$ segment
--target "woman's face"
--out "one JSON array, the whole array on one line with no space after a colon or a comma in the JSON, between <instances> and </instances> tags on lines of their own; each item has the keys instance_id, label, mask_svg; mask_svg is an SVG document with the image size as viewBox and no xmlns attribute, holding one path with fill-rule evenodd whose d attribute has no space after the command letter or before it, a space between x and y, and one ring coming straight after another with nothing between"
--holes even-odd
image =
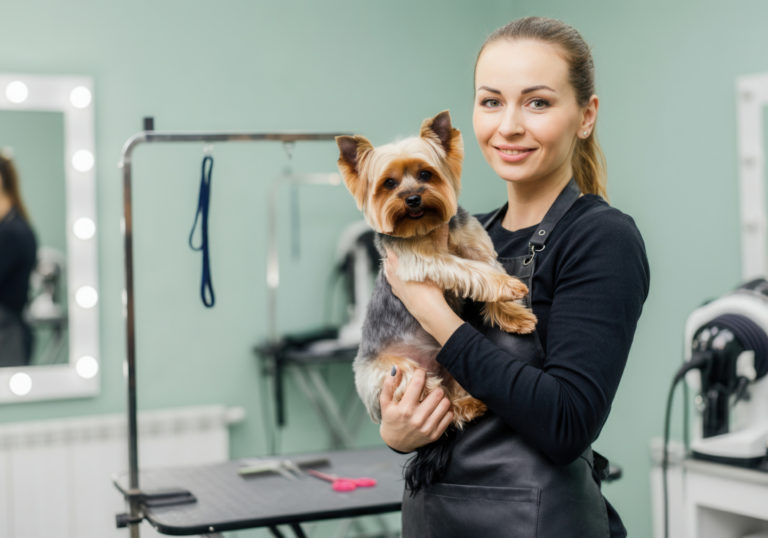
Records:
<instances>
[{"instance_id":1,"label":"woman's face","mask_svg":"<svg viewBox=\"0 0 768 538\"><path fill-rule=\"evenodd\" d=\"M569 81L568 65L557 46L534 40L507 40L501 39L488 45L479 58L476 66L473 122L474 132L485 158L497 174L506 181L520 183L539 181L560 183L568 180L572 175L571 160L577 137L586 138L584 131L591 132L597 112L597 98L593 96L586 108L577 104L575 92Z\"/></svg>"}]
</instances>

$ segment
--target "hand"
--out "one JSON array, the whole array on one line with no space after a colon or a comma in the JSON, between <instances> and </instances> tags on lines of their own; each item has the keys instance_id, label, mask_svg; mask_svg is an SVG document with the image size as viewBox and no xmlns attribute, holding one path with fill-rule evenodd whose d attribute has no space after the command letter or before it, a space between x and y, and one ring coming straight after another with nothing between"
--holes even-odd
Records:
<instances>
[{"instance_id":1,"label":"hand","mask_svg":"<svg viewBox=\"0 0 768 538\"><path fill-rule=\"evenodd\" d=\"M400 401L393 401L394 393L402 378L402 371L398 368L395 376L389 376L383 385L380 397L381 415L380 435L386 444L392 448L401 452L409 452L439 439L452 421L451 403L440 388L434 390L424 400L420 401L426 380L426 372L422 369L416 369Z\"/></svg>"},{"instance_id":2,"label":"hand","mask_svg":"<svg viewBox=\"0 0 768 538\"><path fill-rule=\"evenodd\" d=\"M453 311L445 300L443 291L431 281L420 282L416 281L402 281L397 274L398 260L396 255L388 250L384 265L384 272L395 296L400 299L406 308L430 335L442 346L463 322Z\"/></svg>"}]
</instances>

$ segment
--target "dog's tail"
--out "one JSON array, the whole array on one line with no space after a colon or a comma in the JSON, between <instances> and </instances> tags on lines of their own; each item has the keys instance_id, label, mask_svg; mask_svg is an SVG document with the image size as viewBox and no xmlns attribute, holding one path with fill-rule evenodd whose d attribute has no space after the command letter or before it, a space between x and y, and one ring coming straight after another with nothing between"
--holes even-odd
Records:
<instances>
[{"instance_id":1,"label":"dog's tail","mask_svg":"<svg viewBox=\"0 0 768 538\"><path fill-rule=\"evenodd\" d=\"M450 462L451 454L457 431L451 426L440 439L428 445L418 448L415 455L409 459L406 465L404 475L406 489L412 497L421 489L440 480L444 475Z\"/></svg>"}]
</instances>

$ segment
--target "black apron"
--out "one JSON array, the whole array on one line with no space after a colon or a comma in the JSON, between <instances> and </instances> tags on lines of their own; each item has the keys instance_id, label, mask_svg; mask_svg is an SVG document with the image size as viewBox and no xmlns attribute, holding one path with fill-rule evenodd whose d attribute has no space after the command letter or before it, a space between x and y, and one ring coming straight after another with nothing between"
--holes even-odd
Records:
<instances>
[{"instance_id":1,"label":"black apron","mask_svg":"<svg viewBox=\"0 0 768 538\"><path fill-rule=\"evenodd\" d=\"M32 335L29 327L20 316L8 309L0 305L0 367L10 367L25 366L30 364Z\"/></svg>"},{"instance_id":2,"label":"black apron","mask_svg":"<svg viewBox=\"0 0 768 538\"><path fill-rule=\"evenodd\" d=\"M407 538L606 538L627 535L616 514L603 498L591 448L587 449L577 460L567 465L555 465L521 439L519 435L490 411L457 433L447 471L439 482L418 490L414 495L405 491L402 508L402 537ZM530 304L536 256L546 245L547 239L558 222L580 195L578 185L572 180L556 200L529 240L529 252L525 256L499 259L507 271L527 284L530 293L525 300ZM516 357L527 357L530 364L540 368L544 361L544 352L537 333L518 335L485 326L481 330L499 346L514 352ZM482 223L487 229L506 212L505 205Z\"/></svg>"}]
</instances>

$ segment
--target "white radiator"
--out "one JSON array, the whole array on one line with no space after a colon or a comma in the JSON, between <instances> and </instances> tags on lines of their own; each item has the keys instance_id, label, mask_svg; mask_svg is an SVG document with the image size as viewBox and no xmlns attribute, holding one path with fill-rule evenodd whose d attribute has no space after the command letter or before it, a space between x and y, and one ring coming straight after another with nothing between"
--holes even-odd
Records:
<instances>
[{"instance_id":1,"label":"white radiator","mask_svg":"<svg viewBox=\"0 0 768 538\"><path fill-rule=\"evenodd\" d=\"M115 514L126 511L125 502L112 483L113 475L128 471L126 415L101 415L0 425L0 538L126 538L129 534L126 529L116 529ZM243 409L220 406L206 406L150 411L139 414L139 463L141 468L223 462L229 458L229 425L243 419ZM160 536L145 522L141 526L141 537Z\"/></svg>"}]
</instances>

